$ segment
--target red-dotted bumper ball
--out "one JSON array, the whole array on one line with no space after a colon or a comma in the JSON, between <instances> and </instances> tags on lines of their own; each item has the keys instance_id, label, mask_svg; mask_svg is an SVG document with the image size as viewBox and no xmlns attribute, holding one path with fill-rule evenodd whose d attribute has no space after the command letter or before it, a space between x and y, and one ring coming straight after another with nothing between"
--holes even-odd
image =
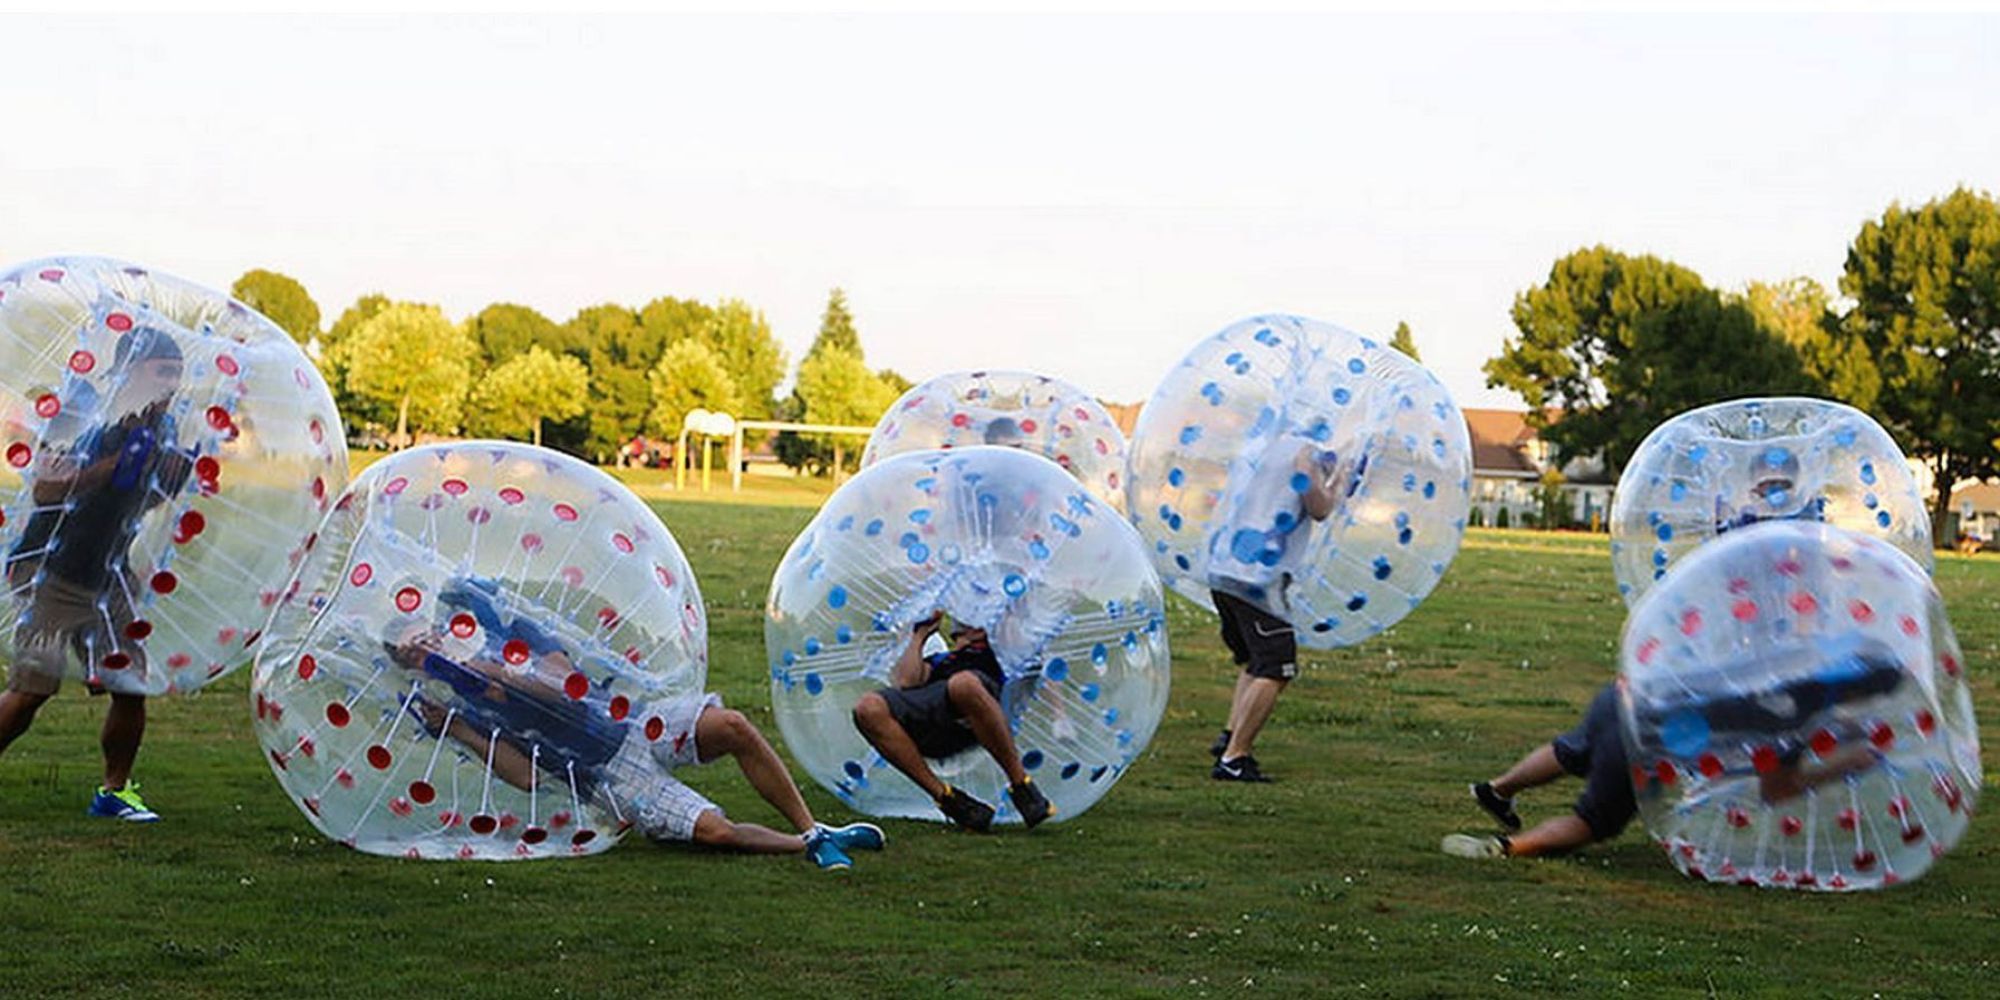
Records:
<instances>
[{"instance_id":1,"label":"red-dotted bumper ball","mask_svg":"<svg viewBox=\"0 0 2000 1000\"><path fill-rule=\"evenodd\" d=\"M913 451L987 445L1015 448L1053 460L1114 510L1124 510L1126 439L1113 418L1094 397L1074 385L1048 376L1022 371L967 371L942 374L907 391L878 422L862 458L863 467L890 456Z\"/></svg>"},{"instance_id":2,"label":"red-dotted bumper ball","mask_svg":"<svg viewBox=\"0 0 2000 1000\"><path fill-rule=\"evenodd\" d=\"M1876 888L1921 876L1962 837L1982 784L1976 728L1960 652L1938 594L1921 565L1882 540L1820 524L1775 521L1734 531L1686 556L1636 604L1623 641L1621 711L1632 781L1647 829L1684 873L1706 880L1824 891Z\"/></svg>"},{"instance_id":3,"label":"red-dotted bumper ball","mask_svg":"<svg viewBox=\"0 0 2000 1000\"><path fill-rule=\"evenodd\" d=\"M344 433L327 386L291 337L263 316L216 291L146 268L101 258L75 257L37 261L0 273L0 543L6 553L7 589L0 615L0 653L14 668L65 674L115 692L149 694L194 690L249 660L259 630L304 552L305 541L347 479Z\"/></svg>"},{"instance_id":4,"label":"red-dotted bumper ball","mask_svg":"<svg viewBox=\"0 0 2000 1000\"><path fill-rule=\"evenodd\" d=\"M1632 603L1679 560L1708 540L1758 522L1791 520L1826 523L1887 540L1927 568L1933 561L1930 522L1908 462L1889 434L1867 414L1843 404L1812 398L1754 398L1714 404L1681 414L1657 426L1639 446L1620 479L1611 512L1612 556L1620 593Z\"/></svg>"},{"instance_id":5,"label":"red-dotted bumper ball","mask_svg":"<svg viewBox=\"0 0 2000 1000\"><path fill-rule=\"evenodd\" d=\"M664 705L702 693L706 670L705 613L695 578L671 533L644 503L600 470L549 450L502 442L470 442L401 452L371 466L340 496L270 624L251 682L257 733L271 767L290 798L324 835L369 853L426 858L509 859L585 854L606 849L631 825L659 779L649 755L667 739Z\"/></svg>"}]
</instances>

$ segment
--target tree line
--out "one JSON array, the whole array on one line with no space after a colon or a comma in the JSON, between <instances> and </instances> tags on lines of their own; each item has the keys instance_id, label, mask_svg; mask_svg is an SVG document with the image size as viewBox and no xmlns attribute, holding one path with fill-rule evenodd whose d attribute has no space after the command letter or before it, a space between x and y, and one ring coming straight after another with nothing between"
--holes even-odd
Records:
<instances>
[{"instance_id":1,"label":"tree line","mask_svg":"<svg viewBox=\"0 0 2000 1000\"><path fill-rule=\"evenodd\" d=\"M739 418L871 425L911 383L892 370L869 370L843 290L831 290L817 336L794 373L793 389L778 396L789 362L764 313L735 298L709 303L663 295L636 309L615 303L586 307L561 324L524 305L497 302L462 320L453 320L435 305L392 300L381 294L363 295L323 329L321 309L299 281L276 271L255 268L236 280L231 293L288 332L318 364L353 437L405 445L421 432L526 439L602 463L619 460L635 437L676 438L686 414L695 409L729 412ZM793 467L825 472L836 454L832 440L786 434L778 442L779 458Z\"/></svg>"},{"instance_id":2,"label":"tree line","mask_svg":"<svg viewBox=\"0 0 2000 1000\"><path fill-rule=\"evenodd\" d=\"M1810 394L1843 401L1875 416L1934 477L1933 536L1944 545L1952 484L2000 474L2000 206L1989 193L1962 188L1919 206L1890 205L1879 217L1864 222L1848 247L1837 295L1808 278L1753 283L1738 293L1711 288L1693 270L1651 254L1626 254L1601 245L1575 251L1555 261L1546 280L1516 296L1510 313L1517 332L1484 367L1488 386L1516 391L1528 403L1530 421L1562 457L1601 456L1613 473L1620 471L1652 427L1674 414L1705 404L1745 396Z\"/></svg>"}]
</instances>

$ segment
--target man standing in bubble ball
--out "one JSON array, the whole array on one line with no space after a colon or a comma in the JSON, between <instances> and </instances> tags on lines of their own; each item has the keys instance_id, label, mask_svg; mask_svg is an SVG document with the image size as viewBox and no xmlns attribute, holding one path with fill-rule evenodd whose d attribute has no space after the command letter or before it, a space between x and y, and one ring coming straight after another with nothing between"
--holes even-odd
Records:
<instances>
[{"instance_id":1,"label":"man standing in bubble ball","mask_svg":"<svg viewBox=\"0 0 2000 1000\"><path fill-rule=\"evenodd\" d=\"M65 450L45 445L30 486L35 509L7 560L7 579L22 608L14 633L14 658L6 691L0 694L0 753L29 728L41 706L58 691L71 651L86 665L88 690L111 695L101 735L105 777L88 810L91 816L137 822L157 821L130 778L146 724L145 678L148 665L143 647L127 634L135 618L131 596L142 591L128 562L128 552L146 512L180 493L190 475L191 459L175 447L176 425L168 410L183 375L183 354L170 333L141 325L120 336L108 376L113 395L99 414L87 383L70 393L65 412L52 419L44 442L62 439L78 422L97 420Z\"/></svg>"},{"instance_id":2,"label":"man standing in bubble ball","mask_svg":"<svg viewBox=\"0 0 2000 1000\"><path fill-rule=\"evenodd\" d=\"M1274 711L1279 696L1297 673L1297 649L1294 625L1240 595L1253 595L1287 609L1292 576L1281 564L1296 534L1307 522L1329 519L1346 493L1339 484L1345 480L1357 482L1365 467L1365 458L1344 475L1337 455L1295 435L1284 435L1267 451L1247 486L1235 499L1223 526L1214 539L1211 554L1211 595L1219 616L1222 637L1240 671L1235 683L1228 722L1209 747L1215 761L1210 776L1218 781L1271 782L1253 755L1254 743Z\"/></svg>"},{"instance_id":3,"label":"man standing in bubble ball","mask_svg":"<svg viewBox=\"0 0 2000 1000\"><path fill-rule=\"evenodd\" d=\"M849 849L882 850L887 841L880 828L866 822L828 828L815 820L782 761L752 721L711 694L683 696L653 706L663 725L659 740L650 739L641 727L592 710L565 694L563 681L577 671L566 652L531 622L502 623L488 580L454 581L447 600L498 626L488 634L496 643L502 634L531 645L530 659L522 667L508 668L483 648L478 655L458 658L445 655L443 634L414 618L391 623L387 649L398 666L445 684L454 694L447 704L416 695L408 706L434 738L450 738L490 765L492 775L525 792L547 782L536 769L557 777L573 770L590 794L612 798L641 834L658 843L693 843L711 849L764 854L804 854L822 870L850 869ZM718 806L672 774L681 767L712 762L731 756L753 789L795 826L795 834L730 819Z\"/></svg>"},{"instance_id":4,"label":"man standing in bubble ball","mask_svg":"<svg viewBox=\"0 0 2000 1000\"><path fill-rule=\"evenodd\" d=\"M1024 769L1000 702L1005 677L984 630L954 621L949 644L937 635L945 614L940 610L913 626L912 634L893 669L891 687L862 695L852 713L858 731L885 759L932 797L941 812L959 827L976 832L989 831L996 811L989 805L939 779L925 759L946 759L980 745L1008 777L1010 798L1027 828L1033 829L1056 811Z\"/></svg>"}]
</instances>

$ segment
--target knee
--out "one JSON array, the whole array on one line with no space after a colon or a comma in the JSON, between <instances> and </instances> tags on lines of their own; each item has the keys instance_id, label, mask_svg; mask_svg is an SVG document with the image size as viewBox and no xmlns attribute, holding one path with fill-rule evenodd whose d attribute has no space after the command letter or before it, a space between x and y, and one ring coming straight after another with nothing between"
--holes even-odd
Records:
<instances>
[{"instance_id":1,"label":"knee","mask_svg":"<svg viewBox=\"0 0 2000 1000\"><path fill-rule=\"evenodd\" d=\"M984 701L992 701L992 696L979 676L975 673L968 671L955 674L947 680L947 693L953 702L962 707Z\"/></svg>"},{"instance_id":2,"label":"knee","mask_svg":"<svg viewBox=\"0 0 2000 1000\"><path fill-rule=\"evenodd\" d=\"M861 696L852 711L852 717L857 729L864 733L878 732L890 716L886 699L876 692L870 692Z\"/></svg>"},{"instance_id":3,"label":"knee","mask_svg":"<svg viewBox=\"0 0 2000 1000\"><path fill-rule=\"evenodd\" d=\"M735 824L723 817L721 813L713 809L703 811L697 819L692 835L693 842L704 847L717 848L726 848L734 846L737 838Z\"/></svg>"},{"instance_id":4,"label":"knee","mask_svg":"<svg viewBox=\"0 0 2000 1000\"><path fill-rule=\"evenodd\" d=\"M754 741L758 735L754 725L742 712L734 710L724 710L719 721L724 737L732 747L742 747Z\"/></svg>"}]
</instances>

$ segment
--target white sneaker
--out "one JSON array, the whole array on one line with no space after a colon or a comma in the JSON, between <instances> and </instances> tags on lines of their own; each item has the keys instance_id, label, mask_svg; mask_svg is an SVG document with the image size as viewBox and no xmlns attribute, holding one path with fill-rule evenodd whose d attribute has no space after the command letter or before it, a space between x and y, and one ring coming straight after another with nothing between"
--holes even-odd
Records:
<instances>
[{"instance_id":1,"label":"white sneaker","mask_svg":"<svg viewBox=\"0 0 2000 1000\"><path fill-rule=\"evenodd\" d=\"M1488 859L1503 858L1507 856L1507 847L1498 837L1452 834L1444 837L1440 846L1443 853L1457 857L1473 859Z\"/></svg>"}]
</instances>

